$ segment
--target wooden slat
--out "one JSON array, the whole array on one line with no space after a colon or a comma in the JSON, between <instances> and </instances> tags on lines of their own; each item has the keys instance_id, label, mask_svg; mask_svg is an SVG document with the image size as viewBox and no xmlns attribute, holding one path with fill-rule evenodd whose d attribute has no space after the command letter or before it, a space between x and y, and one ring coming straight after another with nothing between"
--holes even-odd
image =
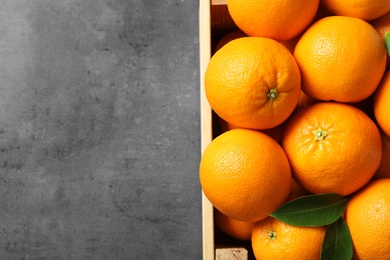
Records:
<instances>
[{"instance_id":1,"label":"wooden slat","mask_svg":"<svg viewBox=\"0 0 390 260\"><path fill-rule=\"evenodd\" d=\"M204 75L211 56L211 17L210 0L201 0L199 7L199 17L200 59L200 96L201 128L201 145L202 155L207 145L212 141L212 112L205 95L204 86ZM202 216L203 224L202 222L203 242L203 260L214 260L214 254L215 250L214 243L214 233L213 210L213 206L202 192Z\"/></svg>"},{"instance_id":2,"label":"wooden slat","mask_svg":"<svg viewBox=\"0 0 390 260\"><path fill-rule=\"evenodd\" d=\"M216 251L216 260L247 260L248 258L248 250L244 248L240 247L232 247L230 248L217 248Z\"/></svg>"},{"instance_id":3,"label":"wooden slat","mask_svg":"<svg viewBox=\"0 0 390 260\"><path fill-rule=\"evenodd\" d=\"M211 0L211 4L214 5L226 5L227 0Z\"/></svg>"},{"instance_id":4,"label":"wooden slat","mask_svg":"<svg viewBox=\"0 0 390 260\"><path fill-rule=\"evenodd\" d=\"M204 77L207 66L212 54L213 42L215 45L217 39L228 32L237 28L230 16L226 4L226 0L200 0L199 9L199 20L200 74L200 92L201 132L201 150L202 154L213 138L213 117L212 111L205 94L204 85ZM215 243L214 224L214 208L203 192L202 195L202 214L203 260L214 260L231 259L248 260L248 251L244 248L228 247L216 249Z\"/></svg>"}]
</instances>

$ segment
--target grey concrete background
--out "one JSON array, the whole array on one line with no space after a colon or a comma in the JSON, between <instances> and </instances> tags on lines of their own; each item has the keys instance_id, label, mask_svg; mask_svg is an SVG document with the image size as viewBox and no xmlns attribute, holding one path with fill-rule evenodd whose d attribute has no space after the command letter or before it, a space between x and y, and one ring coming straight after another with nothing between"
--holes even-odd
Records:
<instances>
[{"instance_id":1,"label":"grey concrete background","mask_svg":"<svg viewBox=\"0 0 390 260\"><path fill-rule=\"evenodd\" d=\"M198 1L183 0L0 0L0 260L119 259L201 259L201 195L197 172L200 155L199 110Z\"/></svg>"}]
</instances>

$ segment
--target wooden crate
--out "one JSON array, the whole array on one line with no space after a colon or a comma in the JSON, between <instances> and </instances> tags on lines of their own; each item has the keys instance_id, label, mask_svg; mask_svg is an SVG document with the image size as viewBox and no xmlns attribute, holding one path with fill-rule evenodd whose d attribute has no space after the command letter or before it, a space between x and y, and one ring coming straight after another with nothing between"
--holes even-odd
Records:
<instances>
[{"instance_id":1,"label":"wooden crate","mask_svg":"<svg viewBox=\"0 0 390 260\"><path fill-rule=\"evenodd\" d=\"M226 4L226 0L200 0L199 13L199 27L200 49L200 81L201 103L201 145L202 153L207 146L216 136L220 134L220 127L216 116L211 109L205 96L204 89L204 76L206 68L215 47L218 42L223 36L237 28L230 16ZM214 226L214 222L213 207L203 193L202 198L202 211L203 225L202 229L203 235L203 260L221 260L236 259L241 260L254 259L253 254L251 250L249 241L238 241L224 234Z\"/></svg>"}]
</instances>

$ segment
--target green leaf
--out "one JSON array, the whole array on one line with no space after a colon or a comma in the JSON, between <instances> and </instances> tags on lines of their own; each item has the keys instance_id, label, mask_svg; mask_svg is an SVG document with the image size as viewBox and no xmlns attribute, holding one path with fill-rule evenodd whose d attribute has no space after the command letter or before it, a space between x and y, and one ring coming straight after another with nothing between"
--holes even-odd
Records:
<instances>
[{"instance_id":1,"label":"green leaf","mask_svg":"<svg viewBox=\"0 0 390 260\"><path fill-rule=\"evenodd\" d=\"M384 35L384 40L386 48L388 55L390 55L390 32L386 32Z\"/></svg>"},{"instance_id":2,"label":"green leaf","mask_svg":"<svg viewBox=\"0 0 390 260\"><path fill-rule=\"evenodd\" d=\"M288 224L298 226L322 226L330 224L336 221L344 211L348 199L338 194L330 193L326 193L327 194L310 195L297 198L284 204L271 214L269 215L272 217Z\"/></svg>"},{"instance_id":3,"label":"green leaf","mask_svg":"<svg viewBox=\"0 0 390 260\"><path fill-rule=\"evenodd\" d=\"M352 259L353 252L353 248L352 239L347 225L341 216L337 221L327 226L321 252L321 260L348 260Z\"/></svg>"}]
</instances>

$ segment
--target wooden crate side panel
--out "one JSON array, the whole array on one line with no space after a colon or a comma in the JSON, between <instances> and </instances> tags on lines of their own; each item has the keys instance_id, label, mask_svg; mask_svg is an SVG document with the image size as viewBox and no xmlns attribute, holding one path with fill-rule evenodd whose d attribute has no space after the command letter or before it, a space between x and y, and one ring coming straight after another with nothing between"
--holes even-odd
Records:
<instances>
[{"instance_id":1,"label":"wooden crate side panel","mask_svg":"<svg viewBox=\"0 0 390 260\"><path fill-rule=\"evenodd\" d=\"M205 149L212 139L212 112L205 95L204 86L204 74L211 56L211 21L210 0L201 0L199 7L199 17L200 63L200 88L201 132L201 150L202 154ZM213 206L202 192L202 222L203 250L203 260L214 260L214 251L215 253L214 239Z\"/></svg>"}]
</instances>

